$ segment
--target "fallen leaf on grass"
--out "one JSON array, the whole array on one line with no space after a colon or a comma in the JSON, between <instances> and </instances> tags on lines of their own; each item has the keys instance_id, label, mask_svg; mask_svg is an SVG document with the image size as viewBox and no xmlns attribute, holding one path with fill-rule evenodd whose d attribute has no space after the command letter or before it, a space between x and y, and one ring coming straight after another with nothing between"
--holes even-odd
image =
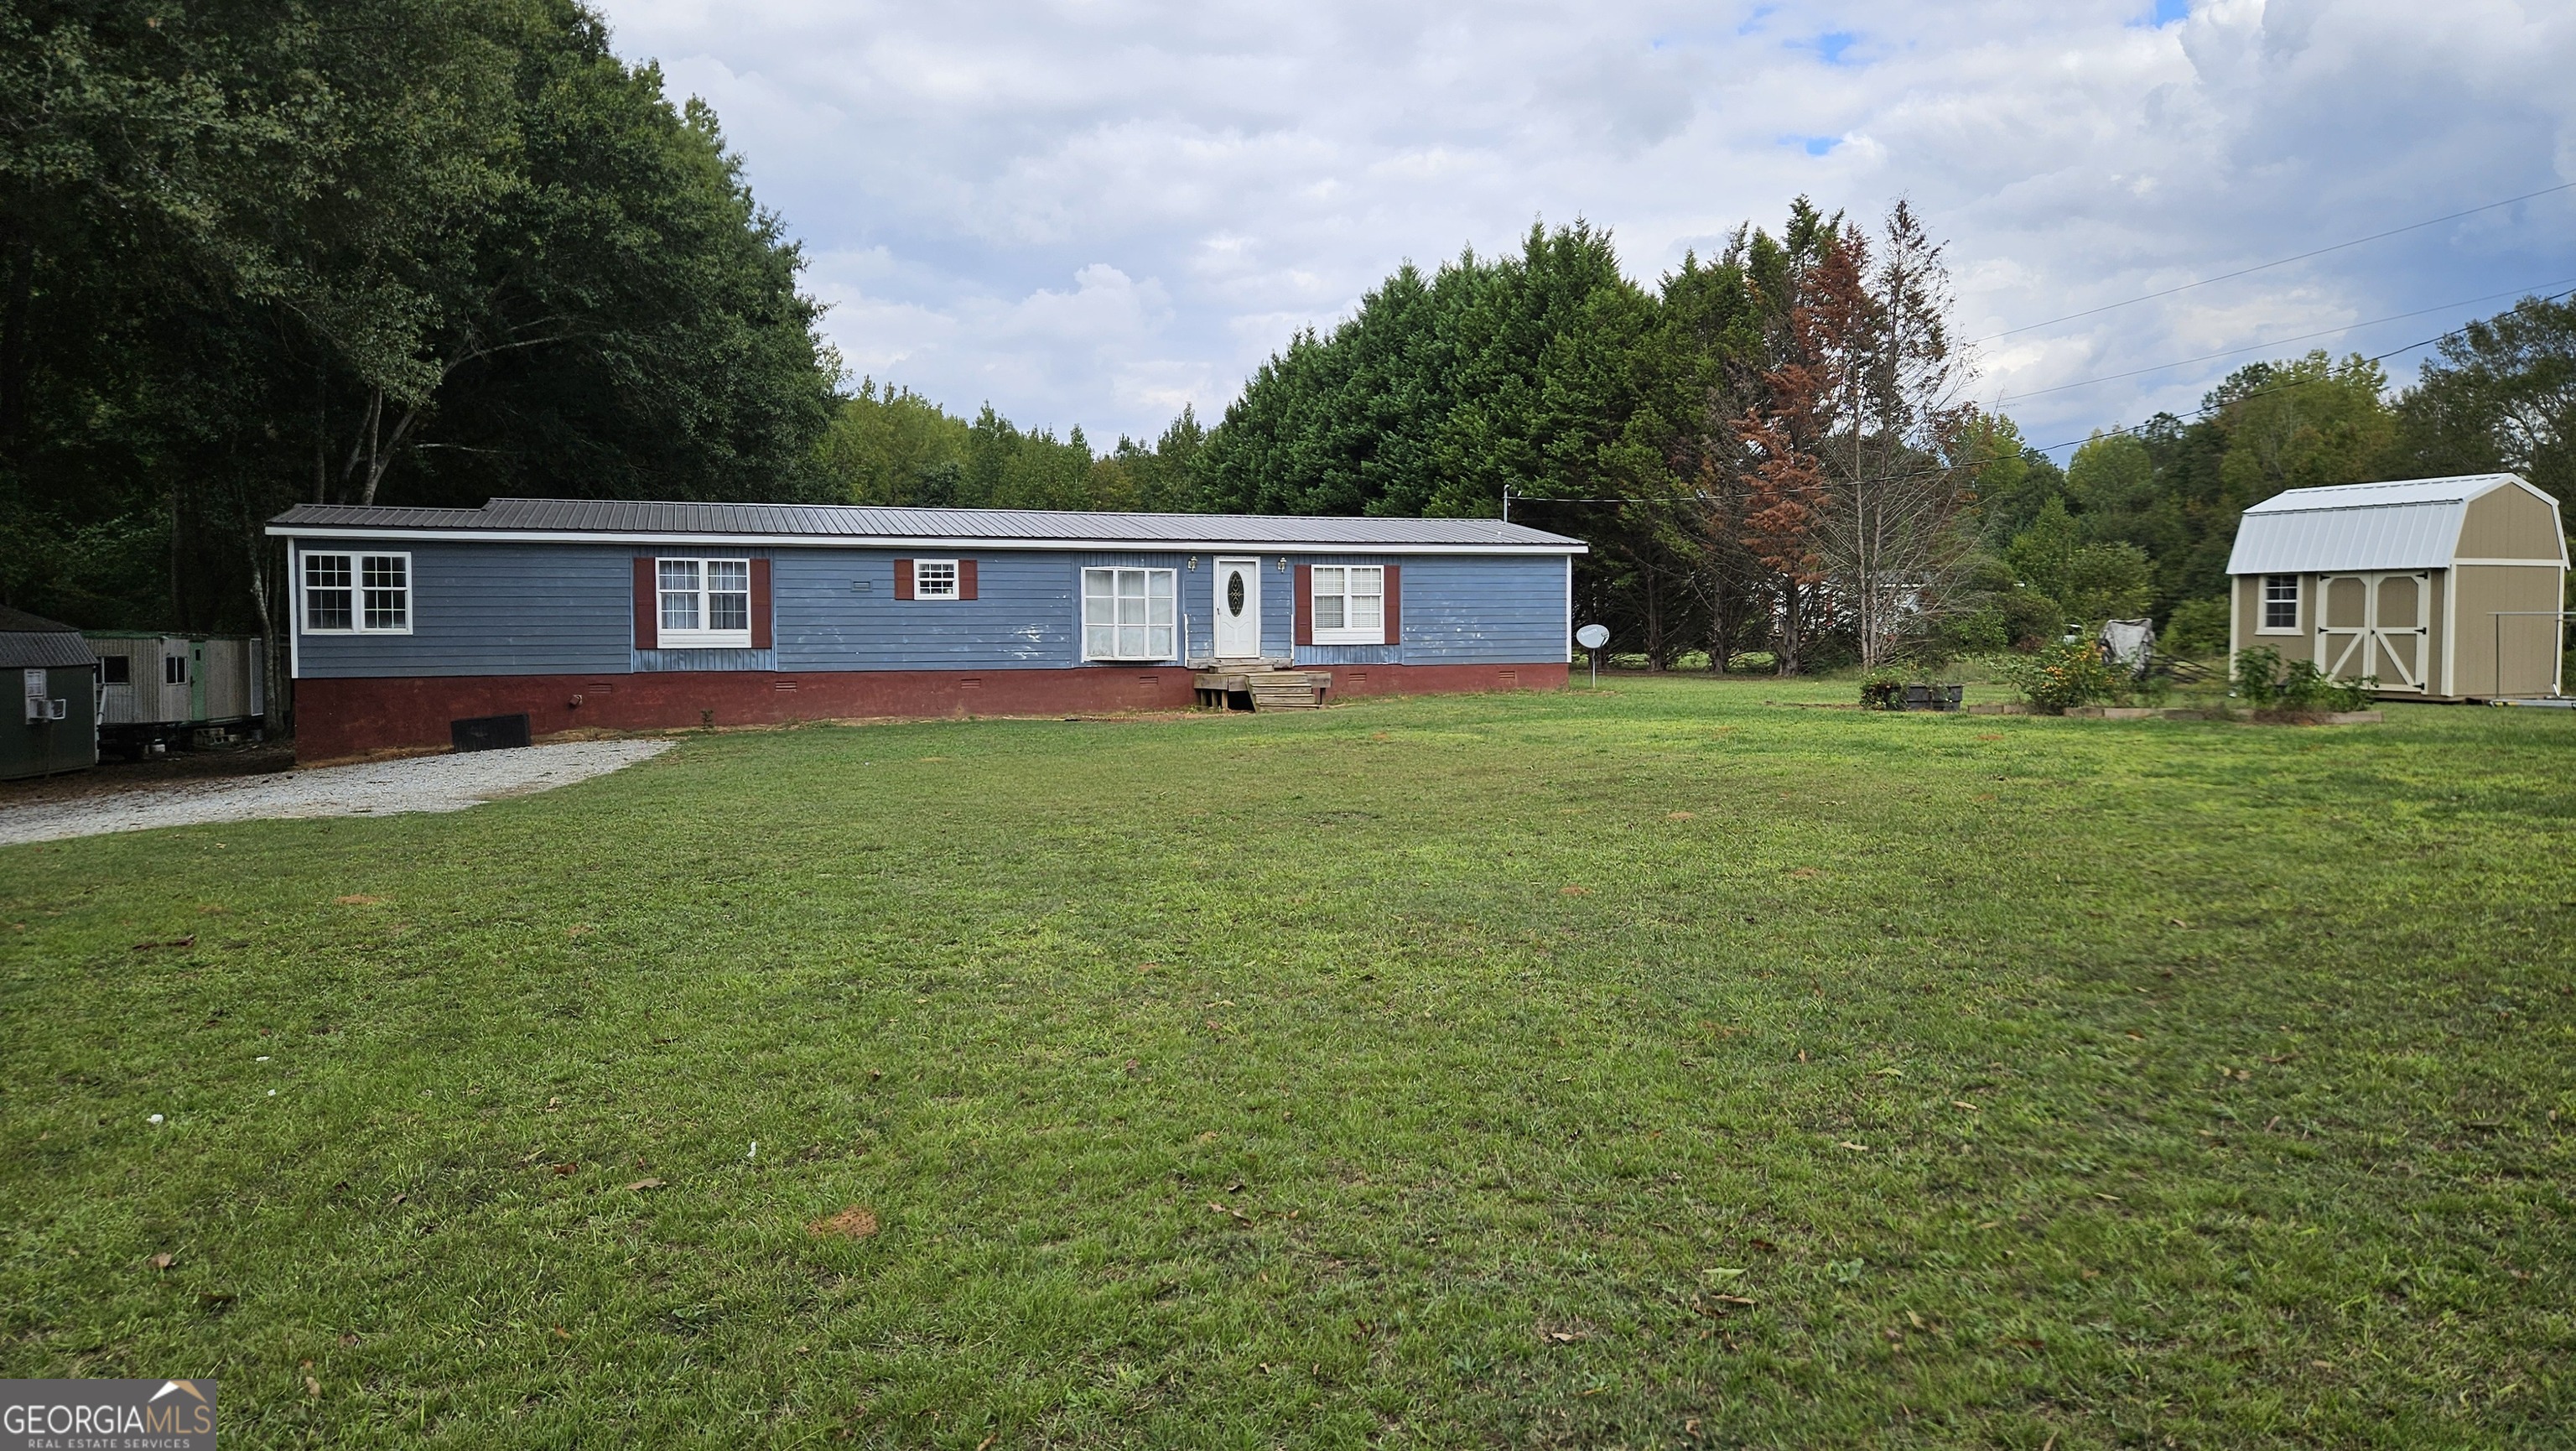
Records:
<instances>
[{"instance_id":1,"label":"fallen leaf on grass","mask_svg":"<svg viewBox=\"0 0 2576 1451\"><path fill-rule=\"evenodd\" d=\"M563 1326L556 1325L551 1327L553 1333L557 1338L568 1341L573 1338Z\"/></svg>"},{"instance_id":2,"label":"fallen leaf on grass","mask_svg":"<svg viewBox=\"0 0 2576 1451\"><path fill-rule=\"evenodd\" d=\"M1744 1307L1751 1307L1757 1303L1754 1298L1730 1294L1717 1294L1713 1298L1722 1303Z\"/></svg>"},{"instance_id":3,"label":"fallen leaf on grass","mask_svg":"<svg viewBox=\"0 0 2576 1451\"><path fill-rule=\"evenodd\" d=\"M568 1176L577 1171L578 1164L567 1162L565 1163L557 1163L550 1166L553 1173L558 1176Z\"/></svg>"},{"instance_id":4,"label":"fallen leaf on grass","mask_svg":"<svg viewBox=\"0 0 2576 1451\"><path fill-rule=\"evenodd\" d=\"M1973 1103L1961 1100L1951 1100L1952 1106L1974 1112L1982 1112L1980 1106Z\"/></svg>"},{"instance_id":5,"label":"fallen leaf on grass","mask_svg":"<svg viewBox=\"0 0 2576 1451\"><path fill-rule=\"evenodd\" d=\"M174 1262L174 1255L165 1252L155 1254L149 1258L148 1263L157 1270L165 1270L171 1267Z\"/></svg>"},{"instance_id":6,"label":"fallen leaf on grass","mask_svg":"<svg viewBox=\"0 0 2576 1451\"><path fill-rule=\"evenodd\" d=\"M2145 1041L2143 1035L2132 1031L2123 1033L2126 1038L2136 1041Z\"/></svg>"},{"instance_id":7,"label":"fallen leaf on grass","mask_svg":"<svg viewBox=\"0 0 2576 1451\"><path fill-rule=\"evenodd\" d=\"M303 1379L309 1397L318 1398L321 1393L321 1385L317 1378L310 1374L306 1374Z\"/></svg>"},{"instance_id":8,"label":"fallen leaf on grass","mask_svg":"<svg viewBox=\"0 0 2576 1451\"><path fill-rule=\"evenodd\" d=\"M1778 1245L1764 1238L1753 1238L1746 1241L1748 1247L1758 1251L1767 1252L1778 1252Z\"/></svg>"},{"instance_id":9,"label":"fallen leaf on grass","mask_svg":"<svg viewBox=\"0 0 2576 1451\"><path fill-rule=\"evenodd\" d=\"M1859 1152L1869 1152L1866 1145L1850 1141L1837 1141L1836 1146L1842 1149Z\"/></svg>"},{"instance_id":10,"label":"fallen leaf on grass","mask_svg":"<svg viewBox=\"0 0 2576 1451\"><path fill-rule=\"evenodd\" d=\"M818 1219L807 1226L808 1232L816 1237L835 1236L853 1239L862 1239L874 1236L879 1230L879 1220L871 1210L857 1206L851 1206L833 1215Z\"/></svg>"},{"instance_id":11,"label":"fallen leaf on grass","mask_svg":"<svg viewBox=\"0 0 2576 1451\"><path fill-rule=\"evenodd\" d=\"M2101 1200L2115 1203L2124 1202L2120 1196L2113 1195L2105 1193L2096 1193L2094 1197Z\"/></svg>"},{"instance_id":12,"label":"fallen leaf on grass","mask_svg":"<svg viewBox=\"0 0 2576 1451\"><path fill-rule=\"evenodd\" d=\"M2178 928L2188 928L2190 924L2182 919L2176 918L2169 919L2172 925Z\"/></svg>"},{"instance_id":13,"label":"fallen leaf on grass","mask_svg":"<svg viewBox=\"0 0 2576 1451\"><path fill-rule=\"evenodd\" d=\"M1250 1217L1245 1214L1219 1202L1211 1201L1207 1206L1210 1210L1223 1213L1242 1223L1251 1223Z\"/></svg>"},{"instance_id":14,"label":"fallen leaf on grass","mask_svg":"<svg viewBox=\"0 0 2576 1451\"><path fill-rule=\"evenodd\" d=\"M1580 886L1567 886L1560 889L1560 895L1567 896L1589 895L1590 889Z\"/></svg>"},{"instance_id":15,"label":"fallen leaf on grass","mask_svg":"<svg viewBox=\"0 0 2576 1451\"><path fill-rule=\"evenodd\" d=\"M571 938L578 938L588 935L597 930L593 924L576 924L566 929L566 937Z\"/></svg>"},{"instance_id":16,"label":"fallen leaf on grass","mask_svg":"<svg viewBox=\"0 0 2576 1451\"><path fill-rule=\"evenodd\" d=\"M630 1192L657 1190L666 1186L666 1182L658 1178L648 1178L626 1184L623 1189Z\"/></svg>"},{"instance_id":17,"label":"fallen leaf on grass","mask_svg":"<svg viewBox=\"0 0 2576 1451\"><path fill-rule=\"evenodd\" d=\"M364 894L350 894L334 898L335 904L353 906L380 905L387 899L376 896Z\"/></svg>"},{"instance_id":18,"label":"fallen leaf on grass","mask_svg":"<svg viewBox=\"0 0 2576 1451\"><path fill-rule=\"evenodd\" d=\"M1688 811L1675 811L1667 814L1667 820L1681 821L1692 820L1696 818L1696 813Z\"/></svg>"}]
</instances>

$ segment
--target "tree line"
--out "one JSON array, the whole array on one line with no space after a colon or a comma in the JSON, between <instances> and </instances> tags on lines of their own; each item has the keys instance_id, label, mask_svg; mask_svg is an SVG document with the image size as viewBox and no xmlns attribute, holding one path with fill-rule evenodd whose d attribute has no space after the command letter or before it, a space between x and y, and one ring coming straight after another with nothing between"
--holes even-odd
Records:
<instances>
[{"instance_id":1,"label":"tree line","mask_svg":"<svg viewBox=\"0 0 2576 1451\"><path fill-rule=\"evenodd\" d=\"M817 451L836 410L837 362L815 333L819 307L797 291L798 249L751 197L711 111L670 103L657 69L619 61L598 16L574 0L338 0L325 7L262 0L22 0L0 10L0 523L0 592L10 603L89 626L252 629L278 637L282 558L260 534L266 518L299 501L474 504L505 494L820 500L839 492Z\"/></svg>"},{"instance_id":2,"label":"tree line","mask_svg":"<svg viewBox=\"0 0 2576 1451\"><path fill-rule=\"evenodd\" d=\"M2182 645L2223 643L2224 562L2240 511L2281 488L2511 468L2565 500L2576 481L2576 303L2535 298L2448 337L2411 386L2393 393L2375 362L2320 354L2240 368L2191 413L2097 434L2060 466L1972 396L1973 362L1954 340L1943 250L1904 204L1867 226L1799 200L1776 231L1749 224L1645 286L1629 278L1606 231L1536 225L1509 251L1394 271L1335 326L1293 334L1211 426L1186 407L1158 437L1096 450L1079 429L1020 428L988 405L966 418L892 383L844 381L780 219L755 202L710 110L668 99L658 69L620 62L597 15L576 0L351 0L319 10L273 0L26 0L0 11L0 531L0 600L84 625L281 631L282 561L259 528L295 501L474 505L496 495L863 502L912 505L1508 517L1586 539L1577 610L1659 668L1696 660L1790 670L2039 643L2102 618L2150 614Z\"/></svg>"}]
</instances>

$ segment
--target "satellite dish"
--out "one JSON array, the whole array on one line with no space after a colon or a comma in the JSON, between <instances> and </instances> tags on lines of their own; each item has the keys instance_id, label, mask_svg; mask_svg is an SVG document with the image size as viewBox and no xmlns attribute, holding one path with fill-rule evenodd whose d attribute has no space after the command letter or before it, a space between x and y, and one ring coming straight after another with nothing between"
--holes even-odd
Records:
<instances>
[{"instance_id":1,"label":"satellite dish","mask_svg":"<svg viewBox=\"0 0 2576 1451\"><path fill-rule=\"evenodd\" d=\"M1577 631L1575 636L1577 643L1587 650L1599 649L1609 641L1610 633L1606 626L1596 623L1583 626Z\"/></svg>"}]
</instances>

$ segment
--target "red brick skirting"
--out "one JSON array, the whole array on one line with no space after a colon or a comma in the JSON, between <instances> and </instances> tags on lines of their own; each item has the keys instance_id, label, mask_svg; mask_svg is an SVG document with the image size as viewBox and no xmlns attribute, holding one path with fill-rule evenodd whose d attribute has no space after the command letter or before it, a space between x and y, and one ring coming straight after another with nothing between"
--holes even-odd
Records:
<instances>
[{"instance_id":1,"label":"red brick skirting","mask_svg":"<svg viewBox=\"0 0 2576 1451\"><path fill-rule=\"evenodd\" d=\"M634 674L303 679L295 683L297 756L306 761L334 759L378 751L445 747L454 719L526 712L535 736L577 729L635 730L772 724L842 718L1042 715L1188 708L1193 702L1193 673L1184 667L1096 667L975 671L661 672ZM1516 665L1388 665L1313 667L1334 677L1329 697L1564 687L1570 667L1560 662Z\"/></svg>"}]
</instances>

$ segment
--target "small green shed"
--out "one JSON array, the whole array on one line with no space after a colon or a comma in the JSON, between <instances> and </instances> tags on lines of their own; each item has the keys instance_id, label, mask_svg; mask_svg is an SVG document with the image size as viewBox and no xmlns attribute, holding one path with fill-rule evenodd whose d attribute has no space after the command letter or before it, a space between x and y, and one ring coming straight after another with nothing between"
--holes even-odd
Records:
<instances>
[{"instance_id":1,"label":"small green shed","mask_svg":"<svg viewBox=\"0 0 2576 1451\"><path fill-rule=\"evenodd\" d=\"M0 717L0 779L32 777L93 767L97 760L96 688L97 658L76 628L0 605L0 671L16 675L23 687L24 714L16 719Z\"/></svg>"}]
</instances>

